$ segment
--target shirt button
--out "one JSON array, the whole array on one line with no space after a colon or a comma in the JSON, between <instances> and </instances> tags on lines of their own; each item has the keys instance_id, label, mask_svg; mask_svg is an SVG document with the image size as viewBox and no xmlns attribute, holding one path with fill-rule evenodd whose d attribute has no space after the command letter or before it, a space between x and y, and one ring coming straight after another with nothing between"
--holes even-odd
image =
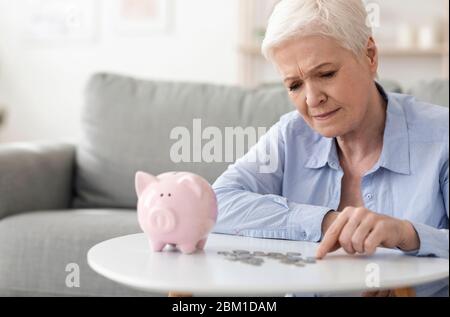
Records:
<instances>
[{"instance_id":1,"label":"shirt button","mask_svg":"<svg viewBox=\"0 0 450 317\"><path fill-rule=\"evenodd\" d=\"M373 194L370 194L370 193L366 195L366 198L370 200L373 198Z\"/></svg>"}]
</instances>

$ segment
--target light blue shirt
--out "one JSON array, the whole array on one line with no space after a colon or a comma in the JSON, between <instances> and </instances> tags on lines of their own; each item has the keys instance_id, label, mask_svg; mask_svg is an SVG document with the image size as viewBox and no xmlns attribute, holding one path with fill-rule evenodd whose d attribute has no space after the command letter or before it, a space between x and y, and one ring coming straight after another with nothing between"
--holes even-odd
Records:
<instances>
[{"instance_id":1,"label":"light blue shirt","mask_svg":"<svg viewBox=\"0 0 450 317\"><path fill-rule=\"evenodd\" d=\"M340 166L335 139L323 137L311 129L296 111L284 115L247 153L228 168L213 185L219 203L219 213L214 232L264 238L313 241L318 242L322 237L321 227L324 216L331 210L337 210L340 200L343 171ZM420 239L420 249L408 254L449 258L449 233L448 229L449 209L449 109L418 101L412 96L385 92L379 85L379 90L387 101L387 112L382 152L378 162L363 178L361 188L365 207L378 213L410 221L414 226ZM448 280L416 287L417 296L427 296L441 294L448 296ZM264 167L276 165L269 173ZM261 153L268 153L268 159L264 157Z\"/></svg>"}]
</instances>

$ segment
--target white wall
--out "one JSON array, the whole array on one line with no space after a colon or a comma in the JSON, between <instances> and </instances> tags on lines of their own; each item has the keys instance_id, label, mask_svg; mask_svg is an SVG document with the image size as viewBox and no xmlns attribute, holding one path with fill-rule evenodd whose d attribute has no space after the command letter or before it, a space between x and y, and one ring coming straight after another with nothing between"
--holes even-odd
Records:
<instances>
[{"instance_id":1,"label":"white wall","mask_svg":"<svg viewBox=\"0 0 450 317\"><path fill-rule=\"evenodd\" d=\"M172 21L170 31L165 34L155 34L147 36L124 37L116 33L111 25L110 17L112 0L97 0L99 7L99 35L97 40L91 44L76 44L60 45L52 47L31 45L24 40L23 29L27 0L0 0L0 103L8 106L8 121L6 126L0 130L0 142L41 140L46 139L70 139L75 141L80 136L79 123L80 111L83 101L82 94L86 81L92 73L99 71L111 71L144 78L235 84L238 78L236 45L238 36L238 0L173 0Z\"/></svg>"},{"instance_id":2,"label":"white wall","mask_svg":"<svg viewBox=\"0 0 450 317\"><path fill-rule=\"evenodd\" d=\"M110 20L113 0L92 0L99 5L98 38L94 43L59 45L53 47L32 45L24 39L22 30L25 23L25 16L28 0L0 0L0 103L8 107L8 124L0 130L0 142L66 138L75 140L80 136L79 123L80 110L83 103L82 93L86 81L92 73L99 71L112 71L145 78L154 79L197 81L224 84L235 84L239 83L238 42L238 0L172 0L173 6L171 31L165 34L156 34L148 36L124 37L115 33ZM442 77L442 60L438 57L386 57L382 56L380 68L381 77L395 79L407 88L419 80ZM383 30L398 22L421 23L444 16L444 3L449 0L370 0L380 2ZM262 78L267 81L280 80L279 74L261 64Z\"/></svg>"},{"instance_id":3,"label":"white wall","mask_svg":"<svg viewBox=\"0 0 450 317\"><path fill-rule=\"evenodd\" d=\"M398 28L405 24L410 26L412 30L412 47L420 47L418 36L419 31L423 26L434 24L437 34L437 39L441 42L445 42L445 36L444 31L446 19L448 24L448 0L367 0L367 2L378 3L381 9L380 16L380 27L373 30L381 51L386 47L395 47L399 42ZM413 56L395 56L385 55L380 57L380 69L379 73L382 78L396 79L407 89L414 85L421 80L429 80L437 78L443 78L446 76L443 68L443 56L435 55L431 55Z\"/></svg>"}]
</instances>

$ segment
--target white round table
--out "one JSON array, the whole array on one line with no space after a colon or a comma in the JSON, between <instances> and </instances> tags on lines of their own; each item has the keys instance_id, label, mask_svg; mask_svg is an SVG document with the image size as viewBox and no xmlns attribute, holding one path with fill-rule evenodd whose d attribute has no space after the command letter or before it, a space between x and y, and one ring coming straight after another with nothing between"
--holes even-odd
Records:
<instances>
[{"instance_id":1,"label":"white round table","mask_svg":"<svg viewBox=\"0 0 450 317\"><path fill-rule=\"evenodd\" d=\"M449 277L449 263L447 259L413 257L396 250L379 248L373 256L348 256L341 250L330 254L323 260L300 267L283 264L277 260L265 258L262 266L254 266L244 263L230 261L216 252L223 251L242 250L272 252L300 252L304 256L314 256L318 244L308 242L252 238L228 235L210 234L205 250L186 255L168 246L161 252L151 252L147 239L144 234L136 234L116 238L99 243L90 249L87 256L89 264L93 270L109 279L132 288L156 293L181 292L210 296L219 295L244 296L279 296L288 293L329 293L352 292L378 289L366 283L374 283L373 274L379 273L379 290L413 286Z\"/></svg>"}]
</instances>

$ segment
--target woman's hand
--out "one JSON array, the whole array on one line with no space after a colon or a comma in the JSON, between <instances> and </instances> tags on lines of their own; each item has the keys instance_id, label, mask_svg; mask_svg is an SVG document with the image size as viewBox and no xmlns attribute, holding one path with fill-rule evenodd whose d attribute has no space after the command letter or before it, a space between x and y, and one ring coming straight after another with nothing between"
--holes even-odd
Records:
<instances>
[{"instance_id":1,"label":"woman's hand","mask_svg":"<svg viewBox=\"0 0 450 317\"><path fill-rule=\"evenodd\" d=\"M347 253L352 254L358 253L362 254L371 255L375 252L377 247L399 248L405 251L411 251L419 249L420 243L418 236L413 226L410 222L379 214L362 207L347 207L341 212L331 212L324 218L323 225L323 230L325 234L320 244L316 254L317 258L322 259L327 253L332 252L342 247Z\"/></svg>"}]
</instances>

